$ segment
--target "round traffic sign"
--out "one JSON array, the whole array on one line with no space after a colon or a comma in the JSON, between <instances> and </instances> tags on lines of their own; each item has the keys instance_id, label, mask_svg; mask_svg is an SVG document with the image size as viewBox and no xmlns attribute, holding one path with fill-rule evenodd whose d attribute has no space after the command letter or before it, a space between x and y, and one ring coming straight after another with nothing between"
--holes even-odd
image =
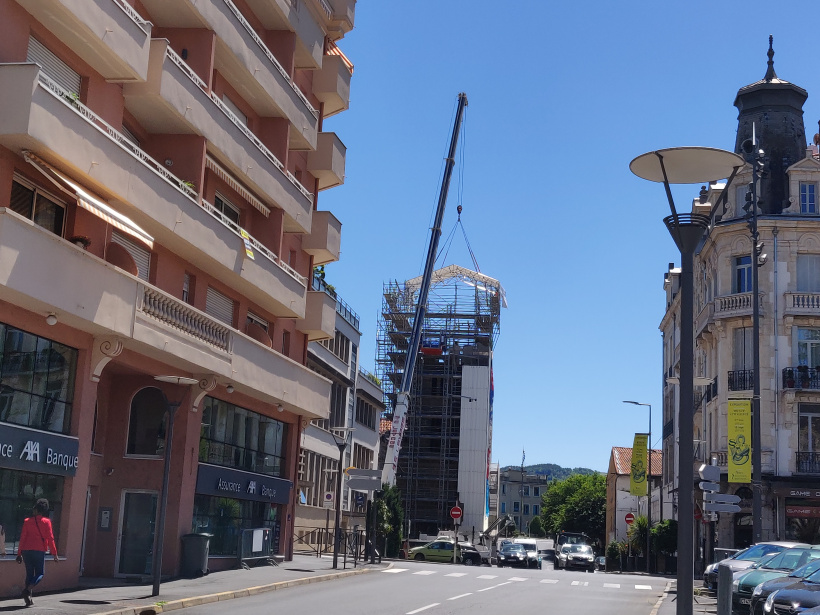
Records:
<instances>
[{"instance_id":1,"label":"round traffic sign","mask_svg":"<svg viewBox=\"0 0 820 615\"><path fill-rule=\"evenodd\" d=\"M455 505L457 506L453 506L450 510L450 515L452 519L457 520L461 518L463 513L462 509L459 506Z\"/></svg>"},{"instance_id":2,"label":"round traffic sign","mask_svg":"<svg viewBox=\"0 0 820 615\"><path fill-rule=\"evenodd\" d=\"M629 525L630 525L634 522L635 518L634 514L630 512L625 515L625 522Z\"/></svg>"}]
</instances>

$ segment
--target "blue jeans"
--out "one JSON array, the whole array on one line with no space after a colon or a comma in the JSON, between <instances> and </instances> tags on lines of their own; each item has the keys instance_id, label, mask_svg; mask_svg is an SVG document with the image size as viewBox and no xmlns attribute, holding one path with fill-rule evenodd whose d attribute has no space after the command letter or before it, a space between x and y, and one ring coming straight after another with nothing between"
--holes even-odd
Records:
<instances>
[{"instance_id":1,"label":"blue jeans","mask_svg":"<svg viewBox=\"0 0 820 615\"><path fill-rule=\"evenodd\" d=\"M32 587L36 585L43 579L44 573L44 566L45 552L33 550L25 550L21 552L26 570L26 587Z\"/></svg>"}]
</instances>

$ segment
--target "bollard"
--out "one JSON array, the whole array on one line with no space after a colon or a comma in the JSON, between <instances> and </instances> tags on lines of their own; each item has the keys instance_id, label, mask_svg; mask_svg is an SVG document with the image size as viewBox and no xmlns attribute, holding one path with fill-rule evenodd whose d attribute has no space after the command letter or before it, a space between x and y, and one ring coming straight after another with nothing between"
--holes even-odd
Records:
<instances>
[{"instance_id":1,"label":"bollard","mask_svg":"<svg viewBox=\"0 0 820 615\"><path fill-rule=\"evenodd\" d=\"M717 615L731 615L732 607L732 588L733 576L732 569L728 566L721 564L718 568Z\"/></svg>"}]
</instances>

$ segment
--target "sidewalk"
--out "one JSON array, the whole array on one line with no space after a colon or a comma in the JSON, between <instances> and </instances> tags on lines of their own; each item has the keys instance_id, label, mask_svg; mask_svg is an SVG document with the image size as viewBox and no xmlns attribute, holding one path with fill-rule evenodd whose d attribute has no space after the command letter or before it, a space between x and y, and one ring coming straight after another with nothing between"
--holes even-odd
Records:
<instances>
[{"instance_id":1,"label":"sidewalk","mask_svg":"<svg viewBox=\"0 0 820 615\"><path fill-rule=\"evenodd\" d=\"M676 582L672 580L668 582L666 590L659 603L652 612L651 615L676 615L677 603ZM705 591L700 595L694 595L693 600L693 612L695 615L700 614L713 615L717 612L716 601L716 596ZM696 580L695 590L700 589Z\"/></svg>"},{"instance_id":2,"label":"sidewalk","mask_svg":"<svg viewBox=\"0 0 820 615\"><path fill-rule=\"evenodd\" d=\"M34 595L34 606L26 608L21 598L0 600L0 613L22 611L29 615L41 615L59 613L63 615L152 615L212 602L228 600L290 587L366 573L373 569L384 569L389 563L360 565L354 570L352 560L348 560L348 569L343 571L341 558L337 570L332 570L332 558L296 554L292 561L282 563L277 567L265 565L246 570L242 569L218 572L196 579L178 579L162 583L159 596L151 597L152 584L119 583L117 579L100 580L101 586Z\"/></svg>"}]
</instances>

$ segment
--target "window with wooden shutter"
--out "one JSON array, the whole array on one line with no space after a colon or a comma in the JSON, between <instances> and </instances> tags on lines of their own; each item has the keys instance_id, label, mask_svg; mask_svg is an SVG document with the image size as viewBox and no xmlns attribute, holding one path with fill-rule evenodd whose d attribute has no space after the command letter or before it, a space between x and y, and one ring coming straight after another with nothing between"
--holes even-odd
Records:
<instances>
[{"instance_id":1,"label":"window with wooden shutter","mask_svg":"<svg viewBox=\"0 0 820 615\"><path fill-rule=\"evenodd\" d=\"M33 37L29 37L29 44L27 54L27 61L36 63L40 66L44 73L69 93L80 95L81 76L41 43Z\"/></svg>"},{"instance_id":2,"label":"window with wooden shutter","mask_svg":"<svg viewBox=\"0 0 820 615\"><path fill-rule=\"evenodd\" d=\"M117 231L113 231L111 241L123 247L133 258L138 270L138 277L148 282L150 267L150 259L151 255L150 251L144 248Z\"/></svg>"},{"instance_id":3,"label":"window with wooden shutter","mask_svg":"<svg viewBox=\"0 0 820 615\"><path fill-rule=\"evenodd\" d=\"M234 302L230 298L209 286L207 290L206 299L206 313L229 326L233 326L233 320Z\"/></svg>"}]
</instances>

